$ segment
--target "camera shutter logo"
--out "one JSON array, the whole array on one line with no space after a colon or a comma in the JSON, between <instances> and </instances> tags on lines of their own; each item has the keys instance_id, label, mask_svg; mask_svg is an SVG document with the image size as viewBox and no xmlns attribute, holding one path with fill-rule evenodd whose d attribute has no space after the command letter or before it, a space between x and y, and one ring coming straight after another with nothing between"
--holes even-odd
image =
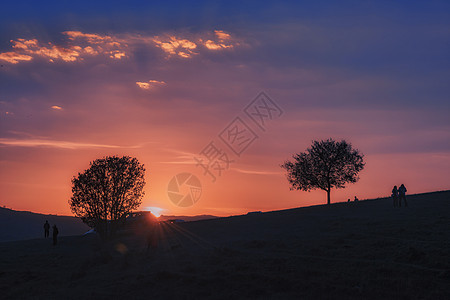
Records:
<instances>
[{"instance_id":1,"label":"camera shutter logo","mask_svg":"<svg viewBox=\"0 0 450 300\"><path fill-rule=\"evenodd\" d=\"M196 176L190 173L179 173L170 180L168 186L168 196L172 203L173 203L177 206L183 207L187 207L191 206L197 202L201 198L202 189L200 181Z\"/></svg>"}]
</instances>

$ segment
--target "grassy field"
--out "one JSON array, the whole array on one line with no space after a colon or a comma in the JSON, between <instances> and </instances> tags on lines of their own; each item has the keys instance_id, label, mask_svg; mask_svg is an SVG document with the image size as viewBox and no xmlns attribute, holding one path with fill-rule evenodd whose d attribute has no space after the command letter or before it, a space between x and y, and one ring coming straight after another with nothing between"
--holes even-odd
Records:
<instances>
[{"instance_id":1,"label":"grassy field","mask_svg":"<svg viewBox=\"0 0 450 300\"><path fill-rule=\"evenodd\" d=\"M120 298L135 299L160 298L190 299L207 298L221 299L242 298L284 299L288 298L307 299L450 299L450 191L408 196L409 207L393 208L390 198L303 208L177 224L162 224L158 248L148 250L145 230L139 227L126 231L107 243L102 243L94 236L63 237L54 248L49 240L41 239L4 243L0 243L0 298L47 299L116 299Z\"/></svg>"}]
</instances>

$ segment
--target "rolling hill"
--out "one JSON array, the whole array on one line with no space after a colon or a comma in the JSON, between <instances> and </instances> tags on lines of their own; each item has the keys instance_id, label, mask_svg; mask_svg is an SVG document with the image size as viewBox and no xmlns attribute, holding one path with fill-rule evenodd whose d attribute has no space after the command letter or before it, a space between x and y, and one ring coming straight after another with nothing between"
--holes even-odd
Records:
<instances>
[{"instance_id":1,"label":"rolling hill","mask_svg":"<svg viewBox=\"0 0 450 300\"><path fill-rule=\"evenodd\" d=\"M5 299L27 298L42 299L52 298L77 299L118 299L122 298L139 299L227 299L231 298L250 299L450 299L450 191L408 195L408 207L394 208L389 198L316 206L175 224L164 222L158 226L158 247L148 248L148 229L144 227L126 231L110 241L102 242L94 235L62 237L56 247L43 238L23 241L0 243L0 288Z\"/></svg>"},{"instance_id":2,"label":"rolling hill","mask_svg":"<svg viewBox=\"0 0 450 300\"><path fill-rule=\"evenodd\" d=\"M39 214L25 211L17 211L5 208L0 208L0 242L30 239L43 237L44 233L43 225L46 220L48 220L52 227L55 223L59 230L60 236L80 235L91 229L83 223L80 219L74 217Z\"/></svg>"}]
</instances>

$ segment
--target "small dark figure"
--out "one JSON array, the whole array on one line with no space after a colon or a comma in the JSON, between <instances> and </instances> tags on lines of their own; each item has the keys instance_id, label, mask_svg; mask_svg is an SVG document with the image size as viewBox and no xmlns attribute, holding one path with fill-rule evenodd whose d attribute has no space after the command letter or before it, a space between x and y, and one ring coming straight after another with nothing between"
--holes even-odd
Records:
<instances>
[{"instance_id":1,"label":"small dark figure","mask_svg":"<svg viewBox=\"0 0 450 300\"><path fill-rule=\"evenodd\" d=\"M354 200L354 202L358 202L359 200L355 195Z\"/></svg>"},{"instance_id":2,"label":"small dark figure","mask_svg":"<svg viewBox=\"0 0 450 300\"><path fill-rule=\"evenodd\" d=\"M392 196L391 194L393 201L393 206L396 207L398 206L398 191L397 186L394 186L392 192Z\"/></svg>"},{"instance_id":3,"label":"small dark figure","mask_svg":"<svg viewBox=\"0 0 450 300\"><path fill-rule=\"evenodd\" d=\"M50 225L48 222L48 220L46 220L43 227L44 227L44 234L45 238L48 238L49 237Z\"/></svg>"},{"instance_id":4,"label":"small dark figure","mask_svg":"<svg viewBox=\"0 0 450 300\"><path fill-rule=\"evenodd\" d=\"M347 202L350 202L351 201L349 197Z\"/></svg>"},{"instance_id":5,"label":"small dark figure","mask_svg":"<svg viewBox=\"0 0 450 300\"><path fill-rule=\"evenodd\" d=\"M53 227L53 245L56 245L57 243L57 236L59 232L57 227L55 224Z\"/></svg>"},{"instance_id":6,"label":"small dark figure","mask_svg":"<svg viewBox=\"0 0 450 300\"><path fill-rule=\"evenodd\" d=\"M406 194L407 190L403 183L398 189L398 196L399 206L401 207L402 198L404 200L405 206L405 207L409 206L407 205Z\"/></svg>"}]
</instances>

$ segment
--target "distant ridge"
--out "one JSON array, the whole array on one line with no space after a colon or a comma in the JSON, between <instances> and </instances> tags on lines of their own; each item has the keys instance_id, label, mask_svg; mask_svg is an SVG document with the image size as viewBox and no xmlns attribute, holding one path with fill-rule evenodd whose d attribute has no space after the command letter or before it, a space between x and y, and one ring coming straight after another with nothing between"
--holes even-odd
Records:
<instances>
[{"instance_id":1,"label":"distant ridge","mask_svg":"<svg viewBox=\"0 0 450 300\"><path fill-rule=\"evenodd\" d=\"M159 218L159 220L164 221L174 219L179 219L183 220L187 222L194 221L206 220L219 218L219 217L211 215L203 215L189 216L185 216L167 215L161 215Z\"/></svg>"},{"instance_id":2,"label":"distant ridge","mask_svg":"<svg viewBox=\"0 0 450 300\"><path fill-rule=\"evenodd\" d=\"M17 211L12 209L0 207L0 242L4 242L39 238L43 237L43 224L47 219L52 227L55 223L58 227L60 236L80 235L91 229L78 218L70 216L59 216L51 214L42 214L25 211ZM217 216L209 215L185 216L167 215L161 215L159 219L163 221L174 219L181 219L187 222L194 221L214 219L218 218Z\"/></svg>"},{"instance_id":3,"label":"distant ridge","mask_svg":"<svg viewBox=\"0 0 450 300\"><path fill-rule=\"evenodd\" d=\"M69 216L61 216L41 214L24 211L17 211L10 209L0 207L0 242L14 241L21 240L39 238L43 237L43 225L46 219L51 225L55 224L59 227L60 236L80 235L91 229L78 218ZM236 215L227 217L219 217L212 215L185 216L181 215L160 215L159 220L183 219L185 222L232 218L259 218L263 215L272 214L287 214L298 211L315 209L322 214L328 212L319 208L329 206L325 204L317 204L315 205L280 210L268 211L260 213ZM407 195L408 201L431 196L437 199L442 198L448 199L450 195L450 190L438 191ZM362 202L382 201L386 201L386 207L390 209L391 203L390 197L380 197L372 199L361 199ZM346 206L356 204L353 202L349 203L345 202L330 203L332 207Z\"/></svg>"},{"instance_id":4,"label":"distant ridge","mask_svg":"<svg viewBox=\"0 0 450 300\"><path fill-rule=\"evenodd\" d=\"M25 211L17 211L10 209L0 207L0 242L12 241L39 238L43 237L44 234L43 225L47 219L52 227L55 223L59 230L60 236L77 235L82 234L91 229L78 218L67 216L62 216L41 214Z\"/></svg>"}]
</instances>

